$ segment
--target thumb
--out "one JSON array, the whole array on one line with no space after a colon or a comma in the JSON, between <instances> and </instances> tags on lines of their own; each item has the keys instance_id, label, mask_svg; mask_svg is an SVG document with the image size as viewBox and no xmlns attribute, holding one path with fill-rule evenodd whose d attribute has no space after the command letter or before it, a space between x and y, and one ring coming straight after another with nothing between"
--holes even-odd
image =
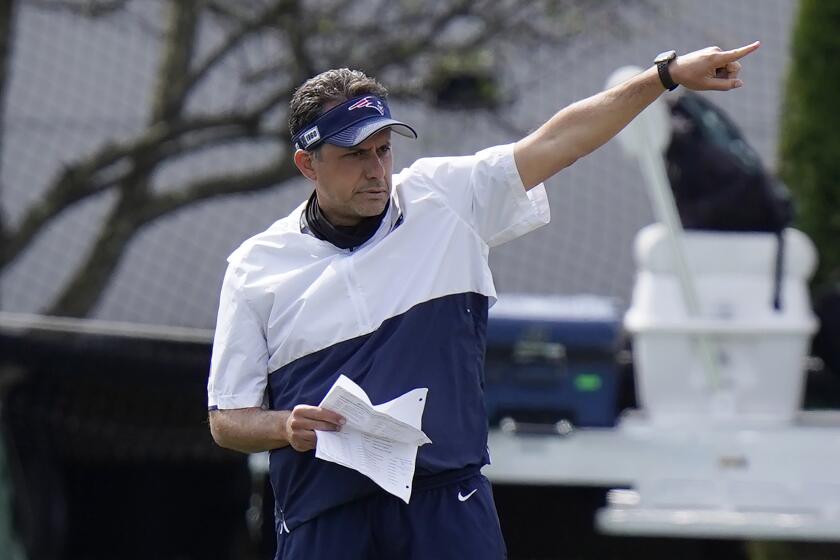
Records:
<instances>
[{"instance_id":1,"label":"thumb","mask_svg":"<svg viewBox=\"0 0 840 560\"><path fill-rule=\"evenodd\" d=\"M717 78L706 78L702 83L702 89L709 90L726 91L741 87L743 84L742 80L735 78L731 79Z\"/></svg>"}]
</instances>

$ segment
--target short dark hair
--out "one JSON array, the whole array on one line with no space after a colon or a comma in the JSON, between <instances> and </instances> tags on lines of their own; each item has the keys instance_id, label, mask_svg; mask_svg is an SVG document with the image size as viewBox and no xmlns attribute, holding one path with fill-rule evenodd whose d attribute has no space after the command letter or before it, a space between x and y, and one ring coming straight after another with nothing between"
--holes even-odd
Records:
<instances>
[{"instance_id":1,"label":"short dark hair","mask_svg":"<svg viewBox=\"0 0 840 560\"><path fill-rule=\"evenodd\" d=\"M325 105L331 102L342 102L355 97L367 94L377 95L383 99L387 97L387 89L376 80L367 76L360 71L346 68L328 70L309 79L296 89L291 99L288 122L292 137L323 113Z\"/></svg>"}]
</instances>

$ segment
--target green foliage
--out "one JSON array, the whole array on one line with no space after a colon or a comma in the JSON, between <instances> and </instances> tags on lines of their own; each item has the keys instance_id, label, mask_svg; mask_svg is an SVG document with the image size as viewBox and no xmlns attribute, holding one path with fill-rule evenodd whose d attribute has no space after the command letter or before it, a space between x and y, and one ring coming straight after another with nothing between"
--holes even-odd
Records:
<instances>
[{"instance_id":1,"label":"green foliage","mask_svg":"<svg viewBox=\"0 0 840 560\"><path fill-rule=\"evenodd\" d=\"M431 70L427 87L432 93L435 105L440 108L457 110L470 109L496 109L503 103L503 96L498 78L499 73L494 56L489 48L469 50L465 53L451 53L440 58Z\"/></svg>"},{"instance_id":2,"label":"green foliage","mask_svg":"<svg viewBox=\"0 0 840 560\"><path fill-rule=\"evenodd\" d=\"M820 254L820 265L813 284L817 288L828 283L840 283L840 98L837 93L840 87L840 2L819 0L802 0L793 38L792 53L783 108L780 165L781 175L794 194L797 205L797 225L813 239Z\"/></svg>"}]
</instances>

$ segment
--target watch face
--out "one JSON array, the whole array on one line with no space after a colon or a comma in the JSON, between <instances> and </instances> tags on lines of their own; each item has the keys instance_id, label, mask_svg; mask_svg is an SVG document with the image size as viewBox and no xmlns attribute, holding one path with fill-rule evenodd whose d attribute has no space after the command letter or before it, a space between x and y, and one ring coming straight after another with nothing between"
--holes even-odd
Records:
<instances>
[{"instance_id":1,"label":"watch face","mask_svg":"<svg viewBox=\"0 0 840 560\"><path fill-rule=\"evenodd\" d=\"M666 51L661 53L655 57L654 62L656 63L665 62L676 58L676 50Z\"/></svg>"}]
</instances>

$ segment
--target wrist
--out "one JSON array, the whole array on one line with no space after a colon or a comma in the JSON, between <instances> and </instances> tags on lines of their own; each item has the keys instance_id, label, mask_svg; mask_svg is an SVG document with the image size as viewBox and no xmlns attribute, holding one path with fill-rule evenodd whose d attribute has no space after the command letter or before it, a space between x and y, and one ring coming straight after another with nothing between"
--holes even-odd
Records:
<instances>
[{"instance_id":1,"label":"wrist","mask_svg":"<svg viewBox=\"0 0 840 560\"><path fill-rule=\"evenodd\" d=\"M661 53L655 57L654 62L660 82L664 89L672 91L680 84L673 74L673 69L675 69L677 64L677 53L672 50Z\"/></svg>"},{"instance_id":2,"label":"wrist","mask_svg":"<svg viewBox=\"0 0 840 560\"><path fill-rule=\"evenodd\" d=\"M685 87L685 78L684 74L685 68L685 61L678 57L669 65L669 72L672 79L676 84Z\"/></svg>"},{"instance_id":3,"label":"wrist","mask_svg":"<svg viewBox=\"0 0 840 560\"><path fill-rule=\"evenodd\" d=\"M655 65L648 67L642 75L644 76L645 82L650 89L658 96L667 91L664 87L659 76L657 66Z\"/></svg>"},{"instance_id":4,"label":"wrist","mask_svg":"<svg viewBox=\"0 0 840 560\"><path fill-rule=\"evenodd\" d=\"M285 446L290 442L290 432L288 424L289 418L291 414L291 411L283 410L281 411L271 411L273 418L272 424L275 426L274 431L274 437Z\"/></svg>"}]
</instances>

